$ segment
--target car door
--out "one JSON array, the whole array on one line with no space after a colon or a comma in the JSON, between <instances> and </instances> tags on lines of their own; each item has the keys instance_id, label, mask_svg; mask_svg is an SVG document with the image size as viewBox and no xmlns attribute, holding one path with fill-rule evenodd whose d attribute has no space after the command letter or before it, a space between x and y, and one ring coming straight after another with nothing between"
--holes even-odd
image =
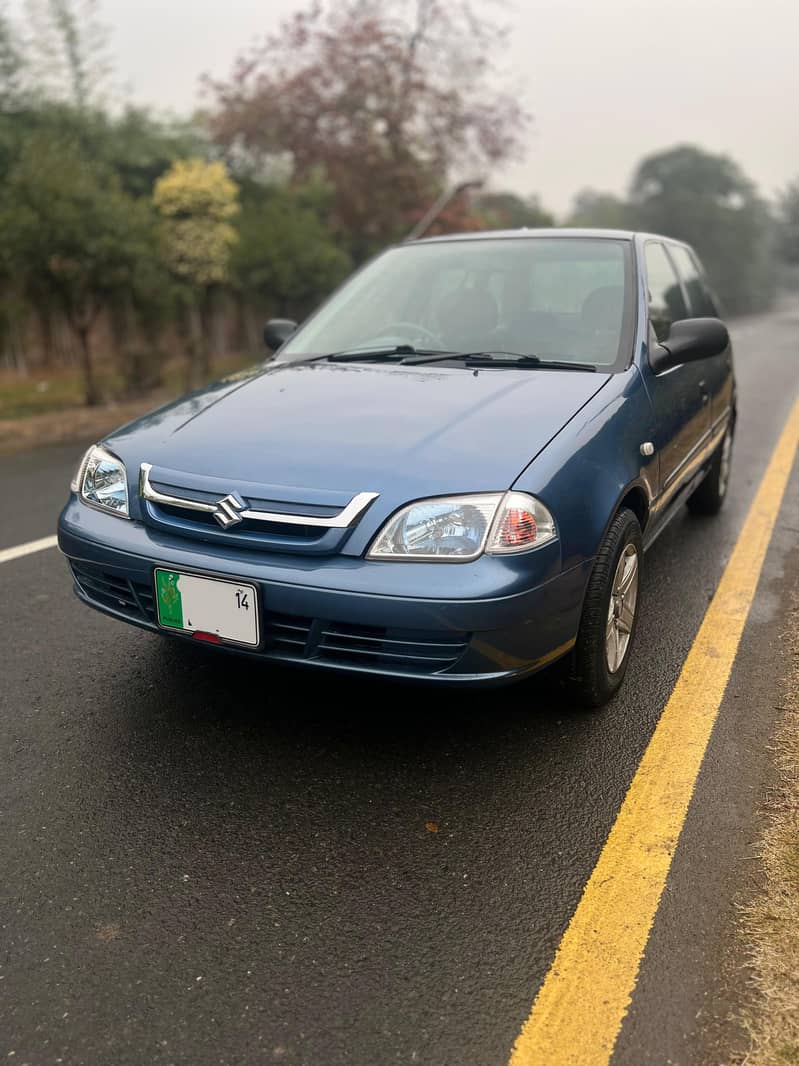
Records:
<instances>
[{"instance_id":1,"label":"car door","mask_svg":"<svg viewBox=\"0 0 799 1066\"><path fill-rule=\"evenodd\" d=\"M647 373L647 384L654 412L653 438L652 442L659 457L660 490L665 504L695 471L695 462L707 441L711 424L710 394L703 361L678 365L659 374ZM673 323L690 317L684 290L663 242L651 240L646 242L644 252L649 305L650 345L667 341Z\"/></svg>"}]
</instances>

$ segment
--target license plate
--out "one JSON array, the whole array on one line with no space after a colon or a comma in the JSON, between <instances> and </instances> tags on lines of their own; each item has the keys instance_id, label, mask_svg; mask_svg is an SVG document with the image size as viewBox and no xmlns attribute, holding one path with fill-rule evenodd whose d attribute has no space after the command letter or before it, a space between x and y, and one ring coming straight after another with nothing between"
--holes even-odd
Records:
<instances>
[{"instance_id":1,"label":"license plate","mask_svg":"<svg viewBox=\"0 0 799 1066\"><path fill-rule=\"evenodd\" d=\"M259 643L259 617L257 591L254 585L160 569L155 569L155 585L158 620L161 627L186 633L203 633L223 641L256 648Z\"/></svg>"}]
</instances>

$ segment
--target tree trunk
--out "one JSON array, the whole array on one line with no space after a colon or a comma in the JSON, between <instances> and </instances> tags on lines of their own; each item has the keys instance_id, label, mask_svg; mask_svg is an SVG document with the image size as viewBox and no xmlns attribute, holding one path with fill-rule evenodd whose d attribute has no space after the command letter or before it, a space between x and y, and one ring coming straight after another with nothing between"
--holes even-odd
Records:
<instances>
[{"instance_id":1,"label":"tree trunk","mask_svg":"<svg viewBox=\"0 0 799 1066\"><path fill-rule=\"evenodd\" d=\"M212 360L218 353L215 349L216 335L214 329L214 316L215 310L214 289L210 287L199 295L196 316L198 340L198 368L204 383L210 375Z\"/></svg>"},{"instance_id":2,"label":"tree trunk","mask_svg":"<svg viewBox=\"0 0 799 1066\"><path fill-rule=\"evenodd\" d=\"M83 324L75 328L80 346L81 364L84 380L85 400L86 406L97 406L100 402L100 397L95 378L90 339L90 329L87 325Z\"/></svg>"},{"instance_id":3,"label":"tree trunk","mask_svg":"<svg viewBox=\"0 0 799 1066\"><path fill-rule=\"evenodd\" d=\"M245 331L246 351L254 357L264 357L264 344L263 335L264 317L260 309L256 311L249 303L243 301L242 314Z\"/></svg>"},{"instance_id":4,"label":"tree trunk","mask_svg":"<svg viewBox=\"0 0 799 1066\"><path fill-rule=\"evenodd\" d=\"M52 313L49 307L37 303L36 307L41 343L42 364L46 370L52 369L54 362L53 325Z\"/></svg>"},{"instance_id":5,"label":"tree trunk","mask_svg":"<svg viewBox=\"0 0 799 1066\"><path fill-rule=\"evenodd\" d=\"M219 287L212 297L210 307L210 332L212 361L224 357L228 354L228 337L230 314L230 302L224 289Z\"/></svg>"},{"instance_id":6,"label":"tree trunk","mask_svg":"<svg viewBox=\"0 0 799 1066\"><path fill-rule=\"evenodd\" d=\"M187 372L186 385L188 389L193 389L203 383L207 375L208 358L199 310L194 302L185 307L182 317L183 321L181 331L185 340L187 360Z\"/></svg>"}]
</instances>

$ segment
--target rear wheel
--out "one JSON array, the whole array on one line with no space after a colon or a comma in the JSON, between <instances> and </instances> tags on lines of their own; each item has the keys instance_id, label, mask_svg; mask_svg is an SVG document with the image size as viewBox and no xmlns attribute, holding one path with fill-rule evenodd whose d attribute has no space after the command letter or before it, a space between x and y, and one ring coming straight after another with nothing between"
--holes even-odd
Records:
<instances>
[{"instance_id":1,"label":"rear wheel","mask_svg":"<svg viewBox=\"0 0 799 1066\"><path fill-rule=\"evenodd\" d=\"M727 493L731 463L733 439L733 428L732 423L728 428L723 439L714 456L708 473L698 487L687 500L687 506L692 513L699 515L715 515L720 511Z\"/></svg>"},{"instance_id":2,"label":"rear wheel","mask_svg":"<svg viewBox=\"0 0 799 1066\"><path fill-rule=\"evenodd\" d=\"M595 708L607 703L620 687L626 672L638 618L639 588L642 554L641 526L633 512L625 508L614 518L596 558L587 589L579 631L572 659L572 674L569 684L575 698L584 706Z\"/></svg>"}]
</instances>

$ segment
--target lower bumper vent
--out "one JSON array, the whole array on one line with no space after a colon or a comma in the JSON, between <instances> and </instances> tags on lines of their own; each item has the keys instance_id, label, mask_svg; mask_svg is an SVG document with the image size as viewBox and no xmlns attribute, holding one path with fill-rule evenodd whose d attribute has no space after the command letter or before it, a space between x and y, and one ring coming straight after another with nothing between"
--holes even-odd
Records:
<instances>
[{"instance_id":1,"label":"lower bumper vent","mask_svg":"<svg viewBox=\"0 0 799 1066\"><path fill-rule=\"evenodd\" d=\"M461 632L446 633L431 631L360 625L339 621L266 611L264 616L265 644L263 655L276 660L299 662L313 660L335 665L377 669L385 669L412 674L432 674L453 666L464 653L468 645L470 634ZM137 622L156 627L156 617L152 584L111 573L96 565L70 561L74 579L84 596L95 605Z\"/></svg>"}]
</instances>

